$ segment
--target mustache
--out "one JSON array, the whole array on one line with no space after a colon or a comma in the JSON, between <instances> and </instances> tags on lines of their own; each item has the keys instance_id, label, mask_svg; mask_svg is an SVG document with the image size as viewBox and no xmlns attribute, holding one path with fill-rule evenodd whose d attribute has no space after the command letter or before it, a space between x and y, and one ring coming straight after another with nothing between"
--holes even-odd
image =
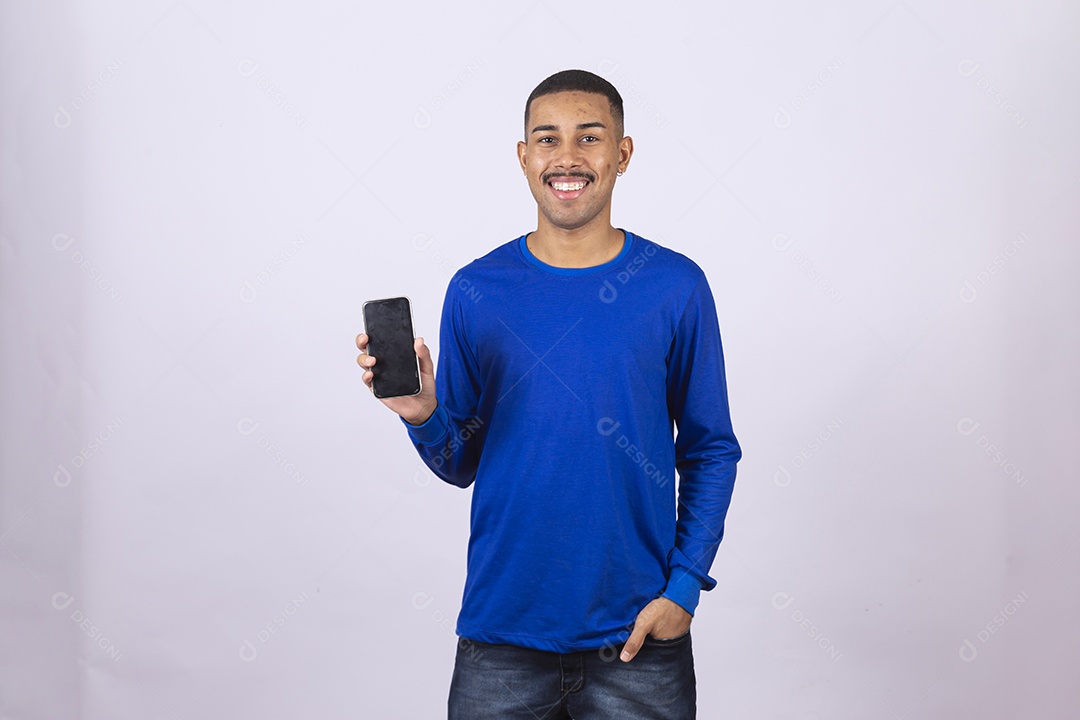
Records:
<instances>
[{"instance_id":1,"label":"mustache","mask_svg":"<svg viewBox=\"0 0 1080 720\"><path fill-rule=\"evenodd\" d=\"M580 171L574 172L549 172L542 175L541 180L543 184L548 184L554 177L566 177L581 178L586 180L589 182L595 182L596 176L591 173Z\"/></svg>"}]
</instances>

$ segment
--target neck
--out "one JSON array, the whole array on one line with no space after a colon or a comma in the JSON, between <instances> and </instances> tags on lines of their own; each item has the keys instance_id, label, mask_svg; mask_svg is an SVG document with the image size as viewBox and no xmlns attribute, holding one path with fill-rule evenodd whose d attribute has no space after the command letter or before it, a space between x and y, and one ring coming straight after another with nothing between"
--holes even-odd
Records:
<instances>
[{"instance_id":1,"label":"neck","mask_svg":"<svg viewBox=\"0 0 1080 720\"><path fill-rule=\"evenodd\" d=\"M594 223L578 228L567 229L553 225L540 216L537 230L529 234L526 239L527 245L534 256L542 262L555 267L576 268L592 267L603 264L615 258L621 250L625 240L624 233L610 225L610 218L604 218L602 222Z\"/></svg>"}]
</instances>

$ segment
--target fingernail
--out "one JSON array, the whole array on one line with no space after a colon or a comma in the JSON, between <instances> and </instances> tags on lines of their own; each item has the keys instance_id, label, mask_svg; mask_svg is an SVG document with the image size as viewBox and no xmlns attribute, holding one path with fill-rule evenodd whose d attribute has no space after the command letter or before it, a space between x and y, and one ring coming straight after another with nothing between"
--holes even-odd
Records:
<instances>
[{"instance_id":1,"label":"fingernail","mask_svg":"<svg viewBox=\"0 0 1080 720\"><path fill-rule=\"evenodd\" d=\"M631 658L630 654L626 651L623 651L620 656L621 661L626 662L628 662Z\"/></svg>"}]
</instances>

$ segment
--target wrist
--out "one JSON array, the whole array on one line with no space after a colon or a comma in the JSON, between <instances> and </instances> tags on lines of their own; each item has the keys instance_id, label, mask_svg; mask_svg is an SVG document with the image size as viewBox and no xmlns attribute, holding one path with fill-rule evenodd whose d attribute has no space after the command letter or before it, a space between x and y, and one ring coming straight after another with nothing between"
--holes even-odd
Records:
<instances>
[{"instance_id":1,"label":"wrist","mask_svg":"<svg viewBox=\"0 0 1080 720\"><path fill-rule=\"evenodd\" d=\"M673 602L678 605L689 614L693 616L699 601L702 588L700 581L682 567L677 567L672 570L667 586L661 596Z\"/></svg>"},{"instance_id":2,"label":"wrist","mask_svg":"<svg viewBox=\"0 0 1080 720\"><path fill-rule=\"evenodd\" d=\"M426 406L418 413L414 416L408 417L402 414L402 419L407 423L414 426L423 425L434 413L437 408L437 403L429 407Z\"/></svg>"}]
</instances>

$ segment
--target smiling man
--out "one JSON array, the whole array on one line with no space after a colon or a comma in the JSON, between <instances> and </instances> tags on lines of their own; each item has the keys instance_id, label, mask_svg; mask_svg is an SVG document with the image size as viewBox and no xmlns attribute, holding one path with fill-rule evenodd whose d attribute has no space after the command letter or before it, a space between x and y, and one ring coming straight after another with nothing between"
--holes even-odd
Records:
<instances>
[{"instance_id":1,"label":"smiling man","mask_svg":"<svg viewBox=\"0 0 1080 720\"><path fill-rule=\"evenodd\" d=\"M730 422L721 337L712 295L703 271L685 256L611 225L612 192L633 155L633 141L624 135L622 98L609 82L587 71L567 70L545 79L531 94L525 106L525 139L517 145L518 160L538 207L537 228L465 266L451 281L443 306L437 390L431 354L421 338L416 339L423 389L419 395L381 400L400 415L422 459L445 482L473 489L467 576L457 631L460 638L449 697L450 720L694 718L697 697L689 626L701 593L717 583L708 573L721 540L741 452ZM367 336L357 337L364 383L370 386L375 358L366 354Z\"/></svg>"}]
</instances>

